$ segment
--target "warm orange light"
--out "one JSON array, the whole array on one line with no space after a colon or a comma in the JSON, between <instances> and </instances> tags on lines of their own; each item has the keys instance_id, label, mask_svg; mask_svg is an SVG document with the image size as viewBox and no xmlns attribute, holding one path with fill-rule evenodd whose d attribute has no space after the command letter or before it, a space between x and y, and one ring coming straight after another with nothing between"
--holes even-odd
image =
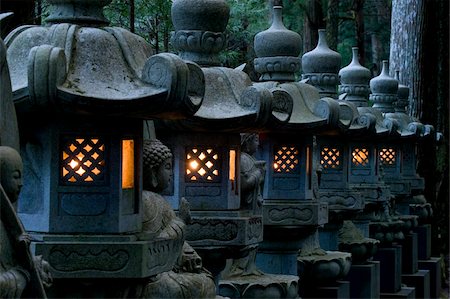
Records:
<instances>
[{"instance_id":1,"label":"warm orange light","mask_svg":"<svg viewBox=\"0 0 450 299\"><path fill-rule=\"evenodd\" d=\"M396 160L396 152L394 148L384 148L379 152L380 160L382 161L383 165L394 165Z\"/></svg>"},{"instance_id":2,"label":"warm orange light","mask_svg":"<svg viewBox=\"0 0 450 299\"><path fill-rule=\"evenodd\" d=\"M122 140L122 189L130 189L134 188L134 175L135 171L134 166L134 140Z\"/></svg>"},{"instance_id":3,"label":"warm orange light","mask_svg":"<svg viewBox=\"0 0 450 299\"><path fill-rule=\"evenodd\" d=\"M274 159L273 168L275 172L280 173L289 173L295 171L298 166L299 162L299 152L296 147L281 146L281 147L275 148L274 153Z\"/></svg>"},{"instance_id":4,"label":"warm orange light","mask_svg":"<svg viewBox=\"0 0 450 299\"><path fill-rule=\"evenodd\" d=\"M218 167L219 163L217 162L219 158L216 150L211 148L205 149L201 149L193 148L187 151L186 158L186 179L189 181L203 181L201 182L210 181L215 181L220 180Z\"/></svg>"},{"instance_id":5,"label":"warm orange light","mask_svg":"<svg viewBox=\"0 0 450 299\"><path fill-rule=\"evenodd\" d=\"M369 153L367 149L363 148L355 148L352 152L352 163L357 166L366 166L369 162Z\"/></svg>"},{"instance_id":6,"label":"warm orange light","mask_svg":"<svg viewBox=\"0 0 450 299\"><path fill-rule=\"evenodd\" d=\"M94 182L102 179L105 165L105 158L104 160L105 148L104 143L98 138L90 139L92 138L75 138L69 141L62 145L62 177L65 182L77 183L82 182Z\"/></svg>"},{"instance_id":7,"label":"warm orange light","mask_svg":"<svg viewBox=\"0 0 450 299\"><path fill-rule=\"evenodd\" d=\"M79 164L77 161L73 160L71 160L71 162L69 164L72 169L75 169Z\"/></svg>"},{"instance_id":8,"label":"warm orange light","mask_svg":"<svg viewBox=\"0 0 450 299\"><path fill-rule=\"evenodd\" d=\"M190 169L195 170L198 168L199 164L198 162L194 160L195 161L191 161L189 165L190 165Z\"/></svg>"},{"instance_id":9,"label":"warm orange light","mask_svg":"<svg viewBox=\"0 0 450 299\"><path fill-rule=\"evenodd\" d=\"M229 155L229 178L232 182L233 181L235 180L236 172L236 151L234 150L230 150Z\"/></svg>"},{"instance_id":10,"label":"warm orange light","mask_svg":"<svg viewBox=\"0 0 450 299\"><path fill-rule=\"evenodd\" d=\"M339 168L341 163L340 158L340 152L338 148L328 147L323 147L321 151L321 160L320 162L324 169L325 168L330 168L334 169Z\"/></svg>"}]
</instances>

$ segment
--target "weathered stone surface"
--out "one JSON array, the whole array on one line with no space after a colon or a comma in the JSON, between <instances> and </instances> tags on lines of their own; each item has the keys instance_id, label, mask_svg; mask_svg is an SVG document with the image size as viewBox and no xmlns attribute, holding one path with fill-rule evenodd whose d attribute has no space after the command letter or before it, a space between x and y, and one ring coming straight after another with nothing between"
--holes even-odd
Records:
<instances>
[{"instance_id":1,"label":"weathered stone surface","mask_svg":"<svg viewBox=\"0 0 450 299\"><path fill-rule=\"evenodd\" d=\"M256 34L254 40L254 47L257 58L254 61L255 71L261 74L260 81L295 81L295 75L300 69L300 57L299 59L301 39L298 33L288 30L284 25L282 19L282 6L273 6L272 24L269 29Z\"/></svg>"},{"instance_id":2,"label":"weathered stone surface","mask_svg":"<svg viewBox=\"0 0 450 299\"><path fill-rule=\"evenodd\" d=\"M346 252L331 251L327 251L323 254L304 255L300 254L298 258L298 267L299 275L302 281L317 284L315 285L325 284L328 282L332 282L343 278L348 274L351 264L351 254Z\"/></svg>"},{"instance_id":3,"label":"weathered stone surface","mask_svg":"<svg viewBox=\"0 0 450 299\"><path fill-rule=\"evenodd\" d=\"M265 226L289 226L293 225L314 226L322 225L328 221L328 209L327 204L318 202L298 201L268 200L264 202L263 209L263 220Z\"/></svg>"},{"instance_id":4,"label":"weathered stone surface","mask_svg":"<svg viewBox=\"0 0 450 299\"><path fill-rule=\"evenodd\" d=\"M339 82L338 74L341 62L341 55L328 47L326 40L326 33L322 28L319 32L319 39L317 47L311 51L302 55L302 80L308 80L308 83L318 88L321 96L328 96L333 98L337 98L337 85Z\"/></svg>"},{"instance_id":5,"label":"weathered stone surface","mask_svg":"<svg viewBox=\"0 0 450 299\"><path fill-rule=\"evenodd\" d=\"M0 145L4 146L8 146L13 148L19 151L19 137L18 126L15 109L12 98L12 91L10 75L8 66L6 58L6 49L2 39L0 39L0 109Z\"/></svg>"},{"instance_id":6,"label":"weathered stone surface","mask_svg":"<svg viewBox=\"0 0 450 299\"><path fill-rule=\"evenodd\" d=\"M266 274L261 275L252 275L221 280L219 286L218 293L223 296L233 298L298 298L298 276Z\"/></svg>"},{"instance_id":7,"label":"weathered stone surface","mask_svg":"<svg viewBox=\"0 0 450 299\"><path fill-rule=\"evenodd\" d=\"M182 241L174 239L160 240L138 241L134 238L117 236L112 240L101 235L85 237L81 240L69 240L64 236L43 237L42 242L37 242L33 245L35 253L41 255L48 260L51 267L54 278L139 278L152 276L162 272L171 270L175 264L182 247Z\"/></svg>"},{"instance_id":8,"label":"weathered stone surface","mask_svg":"<svg viewBox=\"0 0 450 299\"><path fill-rule=\"evenodd\" d=\"M194 247L209 246L243 246L257 243L262 241L262 220L261 216L248 215L223 211L206 211L200 212L192 211L192 222L188 225L188 229L186 238Z\"/></svg>"},{"instance_id":9,"label":"weathered stone surface","mask_svg":"<svg viewBox=\"0 0 450 299\"><path fill-rule=\"evenodd\" d=\"M162 54L151 57L152 51L149 45L141 38L123 29L112 27L92 27L67 24L56 24L49 27L20 27L9 34L6 40L15 103L19 112L23 113L55 106L66 112L100 113L104 115L129 112L135 116L148 117L172 109L171 114L193 114L200 107L202 91L198 92L202 86L197 86L197 92L192 94L189 89L189 74L196 71L193 63L189 66L173 54ZM94 49L105 49L101 55Z\"/></svg>"}]
</instances>

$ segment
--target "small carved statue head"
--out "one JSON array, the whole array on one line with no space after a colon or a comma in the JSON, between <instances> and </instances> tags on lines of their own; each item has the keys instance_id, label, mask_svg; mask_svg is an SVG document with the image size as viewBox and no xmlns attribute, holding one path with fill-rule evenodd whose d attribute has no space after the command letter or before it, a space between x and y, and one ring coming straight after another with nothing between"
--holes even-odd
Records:
<instances>
[{"instance_id":1,"label":"small carved statue head","mask_svg":"<svg viewBox=\"0 0 450 299\"><path fill-rule=\"evenodd\" d=\"M22 178L23 167L22 160L18 152L14 149L10 147L6 146L0 146L0 180L1 184L9 198L9 200L13 203L17 201L22 185L23 185Z\"/></svg>"},{"instance_id":2,"label":"small carved statue head","mask_svg":"<svg viewBox=\"0 0 450 299\"><path fill-rule=\"evenodd\" d=\"M172 154L169 148L163 144L158 140L145 140L143 148L143 186L144 190L152 191L157 193L162 191L168 187L171 182L173 174L172 167Z\"/></svg>"},{"instance_id":3,"label":"small carved statue head","mask_svg":"<svg viewBox=\"0 0 450 299\"><path fill-rule=\"evenodd\" d=\"M259 137L257 133L245 133L241 134L241 151L246 153L250 155L252 155L257 151L259 144Z\"/></svg>"}]
</instances>

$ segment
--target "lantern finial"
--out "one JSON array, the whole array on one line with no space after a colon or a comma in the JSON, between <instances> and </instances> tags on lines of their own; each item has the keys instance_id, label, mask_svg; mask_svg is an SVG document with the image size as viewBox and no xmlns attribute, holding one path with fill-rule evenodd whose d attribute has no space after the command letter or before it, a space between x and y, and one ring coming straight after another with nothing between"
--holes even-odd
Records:
<instances>
[{"instance_id":1,"label":"lantern finial","mask_svg":"<svg viewBox=\"0 0 450 299\"><path fill-rule=\"evenodd\" d=\"M282 19L282 6L274 4L273 9L272 23L270 28L257 34L254 40L254 47L257 57L254 61L256 71L262 75L260 80L265 81L295 81L295 73L300 70L300 59L299 59L301 39L298 33L288 30L284 25Z\"/></svg>"},{"instance_id":2,"label":"lantern finial","mask_svg":"<svg viewBox=\"0 0 450 299\"><path fill-rule=\"evenodd\" d=\"M94 1L90 0L47 0L51 5L51 13L46 21L50 23L73 23L78 24L101 25L108 25L109 21L105 17L103 13L103 7L109 4L112 0L98 0Z\"/></svg>"}]
</instances>

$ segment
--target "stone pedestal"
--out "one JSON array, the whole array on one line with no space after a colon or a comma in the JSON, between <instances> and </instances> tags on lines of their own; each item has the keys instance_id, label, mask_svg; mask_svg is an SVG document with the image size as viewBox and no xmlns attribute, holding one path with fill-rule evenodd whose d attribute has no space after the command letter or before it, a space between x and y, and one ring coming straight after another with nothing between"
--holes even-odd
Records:
<instances>
[{"instance_id":1,"label":"stone pedestal","mask_svg":"<svg viewBox=\"0 0 450 299\"><path fill-rule=\"evenodd\" d=\"M379 248L377 252L374 257L374 260L380 262L380 291L383 293L395 293L401 290L401 281L402 259L402 247L398 245L392 245L392 247Z\"/></svg>"},{"instance_id":2,"label":"stone pedestal","mask_svg":"<svg viewBox=\"0 0 450 299\"><path fill-rule=\"evenodd\" d=\"M297 259L298 257L298 250L303 247L305 240L317 233L317 226L325 224L328 220L328 213L327 204L308 200L265 200L263 205L264 241L260 243L257 255L256 262L257 267L266 273L293 275L298 275Z\"/></svg>"},{"instance_id":3,"label":"stone pedestal","mask_svg":"<svg viewBox=\"0 0 450 299\"><path fill-rule=\"evenodd\" d=\"M441 266L442 258L438 258L432 257L430 259L426 260L419 260L418 263L420 269L428 270L430 274L430 298L439 298L439 297L441 290Z\"/></svg>"},{"instance_id":4,"label":"stone pedestal","mask_svg":"<svg viewBox=\"0 0 450 299\"><path fill-rule=\"evenodd\" d=\"M230 258L241 258L248 254L246 250L247 246L254 245L262 241L262 221L261 216L255 216L243 211L191 211L191 222L188 226L186 238L190 244L202 258L203 264L213 275L217 285L219 277L219 273L225 268L226 260Z\"/></svg>"},{"instance_id":5,"label":"stone pedestal","mask_svg":"<svg viewBox=\"0 0 450 299\"><path fill-rule=\"evenodd\" d=\"M345 299L350 298L350 283L347 281L337 281L324 286L317 286L309 288L304 290L300 289L300 296L305 299L310 298L320 298L341 299Z\"/></svg>"},{"instance_id":6,"label":"stone pedestal","mask_svg":"<svg viewBox=\"0 0 450 299\"><path fill-rule=\"evenodd\" d=\"M415 228L414 227L414 232L417 233L418 237L418 258L421 260L426 260L430 258L431 256L431 225L429 224L423 224L425 225L420 225Z\"/></svg>"},{"instance_id":7,"label":"stone pedestal","mask_svg":"<svg viewBox=\"0 0 450 299\"><path fill-rule=\"evenodd\" d=\"M78 236L68 235L36 235L32 237L42 240L31 244L32 249L35 255L42 255L45 260L49 262L54 279L73 279L77 280L102 279L129 279L144 278L156 275L162 272L171 271L182 249L183 239L160 239L140 241L133 235L82 235Z\"/></svg>"},{"instance_id":8,"label":"stone pedestal","mask_svg":"<svg viewBox=\"0 0 450 299\"><path fill-rule=\"evenodd\" d=\"M380 262L376 261L372 261L362 265L352 265L348 275L346 278L350 283L350 298L380 298Z\"/></svg>"},{"instance_id":9,"label":"stone pedestal","mask_svg":"<svg viewBox=\"0 0 450 299\"><path fill-rule=\"evenodd\" d=\"M402 283L410 287L414 287L415 289L416 294L416 298L430 298L430 274L428 270L418 270L416 273L412 274L406 274L402 275Z\"/></svg>"},{"instance_id":10,"label":"stone pedestal","mask_svg":"<svg viewBox=\"0 0 450 299\"><path fill-rule=\"evenodd\" d=\"M266 274L258 275L249 275L221 280L218 289L218 294L221 296L232 298L298 298L298 277L299 276Z\"/></svg>"},{"instance_id":11,"label":"stone pedestal","mask_svg":"<svg viewBox=\"0 0 450 299\"><path fill-rule=\"evenodd\" d=\"M402 274L413 274L417 272L419 268L418 267L418 250L417 233L405 234L405 239L400 242L402 249Z\"/></svg>"},{"instance_id":12,"label":"stone pedestal","mask_svg":"<svg viewBox=\"0 0 450 299\"><path fill-rule=\"evenodd\" d=\"M129 292L133 292L134 288L147 279L163 272L170 271L175 264L183 245L183 240L174 239L137 240L135 235L44 235L34 234L33 238L40 241L31 243L31 248L35 255L41 255L50 265L54 282L48 293L49 298L125 298Z\"/></svg>"},{"instance_id":13,"label":"stone pedestal","mask_svg":"<svg viewBox=\"0 0 450 299\"><path fill-rule=\"evenodd\" d=\"M398 292L394 293L381 293L380 296L381 299L415 299L415 289L410 287L402 287Z\"/></svg>"}]
</instances>

